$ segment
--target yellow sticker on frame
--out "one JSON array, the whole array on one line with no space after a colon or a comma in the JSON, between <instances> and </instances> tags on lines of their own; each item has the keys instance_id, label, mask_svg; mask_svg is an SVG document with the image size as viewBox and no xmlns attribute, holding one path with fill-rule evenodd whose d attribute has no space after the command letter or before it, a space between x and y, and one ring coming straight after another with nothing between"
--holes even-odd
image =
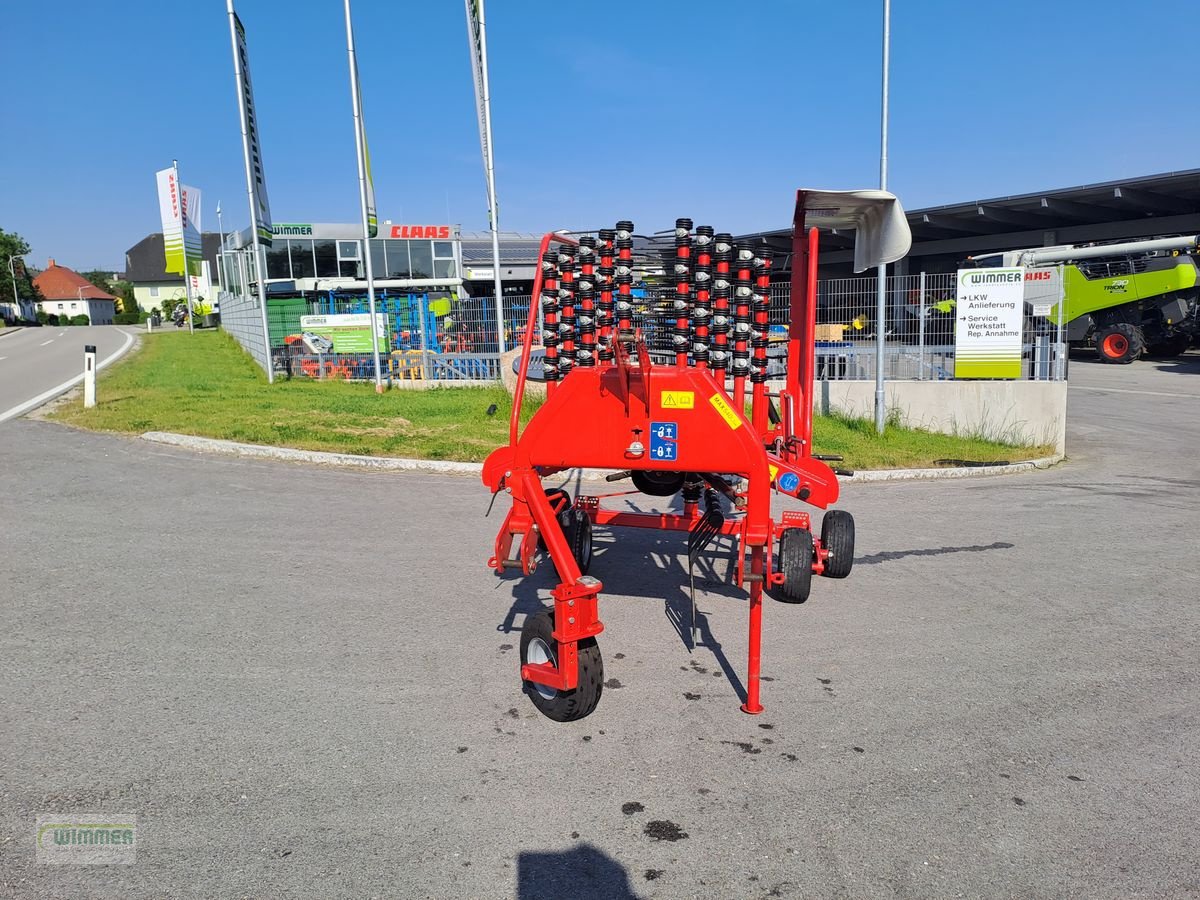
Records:
<instances>
[{"instance_id":1,"label":"yellow sticker on frame","mask_svg":"<svg viewBox=\"0 0 1200 900\"><path fill-rule=\"evenodd\" d=\"M690 391L675 391L665 390L661 392L661 407L664 409L694 409L694 392Z\"/></svg>"},{"instance_id":2,"label":"yellow sticker on frame","mask_svg":"<svg viewBox=\"0 0 1200 900\"><path fill-rule=\"evenodd\" d=\"M723 418L732 430L736 430L742 425L742 421L722 394L716 393L709 398L709 402Z\"/></svg>"}]
</instances>

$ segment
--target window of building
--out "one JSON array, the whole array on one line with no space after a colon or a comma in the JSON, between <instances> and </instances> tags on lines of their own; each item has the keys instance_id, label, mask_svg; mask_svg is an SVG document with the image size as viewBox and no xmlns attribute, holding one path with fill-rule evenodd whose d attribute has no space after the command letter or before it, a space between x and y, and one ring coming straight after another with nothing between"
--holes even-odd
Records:
<instances>
[{"instance_id":1,"label":"window of building","mask_svg":"<svg viewBox=\"0 0 1200 900\"><path fill-rule=\"evenodd\" d=\"M78 306L77 302L72 301L70 305L70 309L73 311L77 310Z\"/></svg>"},{"instance_id":2,"label":"window of building","mask_svg":"<svg viewBox=\"0 0 1200 900\"><path fill-rule=\"evenodd\" d=\"M288 240L288 245L290 250L292 277L296 279L305 278L312 278L316 276L316 268L313 253L313 240Z\"/></svg>"},{"instance_id":3,"label":"window of building","mask_svg":"<svg viewBox=\"0 0 1200 900\"><path fill-rule=\"evenodd\" d=\"M340 277L361 279L363 275L363 267L361 259L361 245L359 241L351 240L338 240L337 245L338 262Z\"/></svg>"},{"instance_id":4,"label":"window of building","mask_svg":"<svg viewBox=\"0 0 1200 900\"><path fill-rule=\"evenodd\" d=\"M400 240L388 240L387 245L387 272L389 278L408 278L410 274L410 264L408 250L409 242Z\"/></svg>"},{"instance_id":5,"label":"window of building","mask_svg":"<svg viewBox=\"0 0 1200 900\"><path fill-rule=\"evenodd\" d=\"M377 239L369 242L371 257L372 271L374 276L380 278L386 277L388 271L386 261L385 241Z\"/></svg>"},{"instance_id":6,"label":"window of building","mask_svg":"<svg viewBox=\"0 0 1200 900\"><path fill-rule=\"evenodd\" d=\"M409 248L411 267L411 278L416 279L427 279L433 277L433 270L432 241L409 241Z\"/></svg>"},{"instance_id":7,"label":"window of building","mask_svg":"<svg viewBox=\"0 0 1200 900\"><path fill-rule=\"evenodd\" d=\"M149 296L152 298L159 298L159 286L151 286L149 289Z\"/></svg>"},{"instance_id":8,"label":"window of building","mask_svg":"<svg viewBox=\"0 0 1200 900\"><path fill-rule=\"evenodd\" d=\"M321 278L338 277L338 264L336 246L336 242L332 240L316 240L314 244L314 253L316 268L316 277Z\"/></svg>"},{"instance_id":9,"label":"window of building","mask_svg":"<svg viewBox=\"0 0 1200 900\"><path fill-rule=\"evenodd\" d=\"M272 246L266 250L267 272L268 279L278 279L287 280L292 278L289 262L289 251L286 241L273 241Z\"/></svg>"},{"instance_id":10,"label":"window of building","mask_svg":"<svg viewBox=\"0 0 1200 900\"><path fill-rule=\"evenodd\" d=\"M64 304L60 302L60 303L57 304L57 309L60 311L64 310Z\"/></svg>"},{"instance_id":11,"label":"window of building","mask_svg":"<svg viewBox=\"0 0 1200 900\"><path fill-rule=\"evenodd\" d=\"M433 265L435 278L453 278L456 274L453 245L451 242L434 242L433 246L434 258Z\"/></svg>"}]
</instances>

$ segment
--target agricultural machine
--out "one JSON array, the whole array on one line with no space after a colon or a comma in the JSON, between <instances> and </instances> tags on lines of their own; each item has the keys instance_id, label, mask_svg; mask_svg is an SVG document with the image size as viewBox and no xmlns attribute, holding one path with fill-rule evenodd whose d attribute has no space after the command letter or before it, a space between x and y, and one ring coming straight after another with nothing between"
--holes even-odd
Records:
<instances>
[{"instance_id":1,"label":"agricultural machine","mask_svg":"<svg viewBox=\"0 0 1200 900\"><path fill-rule=\"evenodd\" d=\"M748 674L742 711L759 714L763 591L787 603L805 602L815 574L842 579L852 571L854 519L842 509L826 511L817 537L808 512L792 509L772 519L771 490L825 510L839 499L837 473L812 451L812 422L818 231L805 224L856 230L855 268L859 271L901 258L911 244L908 227L896 198L883 191L823 192L800 190L794 214L791 310L784 384L768 391L769 292L772 258L768 249L737 245L730 236L679 218L668 268L675 283L669 364L653 363L643 333L634 327L634 270L663 263L661 257L639 260L634 256L632 222L576 238L560 231L543 236L533 292L543 316L545 402L521 431L518 426L529 366L520 366L507 443L488 456L482 478L493 494L512 498L487 565L497 573L532 574L546 552L557 574L552 608L526 618L521 639L521 678L532 703L550 719L570 722L592 713L602 695L603 664L596 638L603 629L596 606L603 583L591 573L593 526L685 531L690 565L719 534L737 544L733 580L749 592ZM543 484L553 474L579 467L612 470L608 481L630 478L638 493L676 500L672 513L606 509L601 496L576 495ZM530 360L538 310L531 305L521 359Z\"/></svg>"},{"instance_id":2,"label":"agricultural machine","mask_svg":"<svg viewBox=\"0 0 1200 900\"><path fill-rule=\"evenodd\" d=\"M1026 266L1026 298L1061 265L1062 320L1066 325L1066 338L1074 347L1094 347L1102 363L1130 364L1144 353L1154 356L1176 356L1187 350L1200 326L1200 280L1195 253L1200 235L1090 246L1056 246L973 256L971 262L978 266ZM1059 315L1057 301L1046 318L1055 322Z\"/></svg>"}]
</instances>

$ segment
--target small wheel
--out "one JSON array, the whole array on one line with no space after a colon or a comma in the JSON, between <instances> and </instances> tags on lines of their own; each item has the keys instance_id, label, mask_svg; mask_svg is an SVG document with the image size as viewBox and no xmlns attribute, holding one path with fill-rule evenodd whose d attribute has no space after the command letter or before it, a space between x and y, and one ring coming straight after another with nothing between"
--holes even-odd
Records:
<instances>
[{"instance_id":1,"label":"small wheel","mask_svg":"<svg viewBox=\"0 0 1200 900\"><path fill-rule=\"evenodd\" d=\"M562 691L532 682L524 682L525 691L535 706L542 714L555 721L566 722L581 719L593 712L599 702L603 687L603 665L599 647L594 637L578 641L578 687L571 691ZM552 637L553 623L553 611L546 610L527 618L522 630L520 645L520 664L550 662L558 666L558 644Z\"/></svg>"},{"instance_id":2,"label":"small wheel","mask_svg":"<svg viewBox=\"0 0 1200 900\"><path fill-rule=\"evenodd\" d=\"M576 507L568 507L559 514L558 520L565 537L582 575L587 575L592 559L593 549L591 518L583 510Z\"/></svg>"},{"instance_id":3,"label":"small wheel","mask_svg":"<svg viewBox=\"0 0 1200 900\"><path fill-rule=\"evenodd\" d=\"M846 578L850 573L853 565L855 538L855 524L851 514L843 510L829 510L823 517L821 532L821 544L829 553L825 561L823 575L832 578Z\"/></svg>"},{"instance_id":4,"label":"small wheel","mask_svg":"<svg viewBox=\"0 0 1200 900\"><path fill-rule=\"evenodd\" d=\"M1129 364L1141 357L1145 344L1141 328L1127 323L1119 323L1098 330L1093 338L1100 362L1119 364Z\"/></svg>"},{"instance_id":5,"label":"small wheel","mask_svg":"<svg viewBox=\"0 0 1200 900\"><path fill-rule=\"evenodd\" d=\"M681 472L670 472L647 470L634 470L631 474L631 479L634 485L640 492L652 496L666 497L673 496L682 489L685 479L685 474Z\"/></svg>"},{"instance_id":6,"label":"small wheel","mask_svg":"<svg viewBox=\"0 0 1200 900\"><path fill-rule=\"evenodd\" d=\"M776 599L789 603L804 603L810 596L814 555L814 545L811 532L801 528L788 528L780 536L778 556L779 567L784 576L784 581L777 591Z\"/></svg>"}]
</instances>

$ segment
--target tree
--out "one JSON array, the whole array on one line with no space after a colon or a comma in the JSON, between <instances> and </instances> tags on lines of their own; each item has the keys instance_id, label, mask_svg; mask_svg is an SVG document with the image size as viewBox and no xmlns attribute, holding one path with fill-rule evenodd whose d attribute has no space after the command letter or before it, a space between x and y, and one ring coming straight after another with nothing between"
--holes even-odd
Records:
<instances>
[{"instance_id":1,"label":"tree","mask_svg":"<svg viewBox=\"0 0 1200 900\"><path fill-rule=\"evenodd\" d=\"M13 294L13 281L10 269L10 259L16 274L17 288L20 299L37 302L44 299L33 283L29 273L26 269L21 258L31 253L29 245L19 234L6 232L0 227L0 306L14 303L16 299Z\"/></svg>"}]
</instances>

